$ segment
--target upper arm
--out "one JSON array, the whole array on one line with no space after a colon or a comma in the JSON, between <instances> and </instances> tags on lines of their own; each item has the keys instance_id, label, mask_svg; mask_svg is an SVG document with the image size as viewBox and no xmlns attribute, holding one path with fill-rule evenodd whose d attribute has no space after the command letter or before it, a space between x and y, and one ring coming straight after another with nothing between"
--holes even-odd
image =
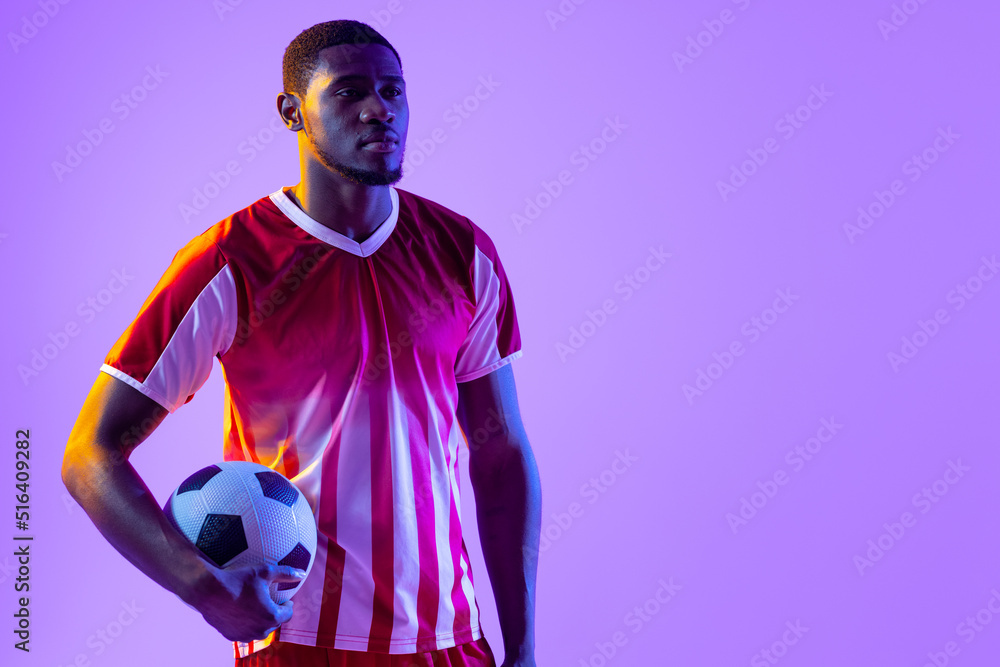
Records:
<instances>
[{"instance_id":1,"label":"upper arm","mask_svg":"<svg viewBox=\"0 0 1000 667\"><path fill-rule=\"evenodd\" d=\"M104 372L100 372L85 400L70 434L63 460L62 473L64 482L69 481L74 467L86 464L91 459L99 456L121 461L158 426L168 413L166 409L128 384Z\"/></svg>"},{"instance_id":2,"label":"upper arm","mask_svg":"<svg viewBox=\"0 0 1000 667\"><path fill-rule=\"evenodd\" d=\"M468 221L473 232L474 246L470 275L475 296L475 312L465 340L458 352L455 370L459 396L457 414L470 449L470 473L502 466L511 454L529 447L521 420L511 362L521 356L521 341L511 286L492 240L482 229Z\"/></svg>"},{"instance_id":3,"label":"upper arm","mask_svg":"<svg viewBox=\"0 0 1000 667\"><path fill-rule=\"evenodd\" d=\"M470 469L497 464L513 451L529 447L521 419L511 363L507 363L496 370L479 378L458 384L459 397L457 414L470 448Z\"/></svg>"},{"instance_id":4,"label":"upper arm","mask_svg":"<svg viewBox=\"0 0 1000 667\"><path fill-rule=\"evenodd\" d=\"M133 449L147 437L166 416L191 399L208 378L215 358L225 352L234 340L237 320L237 295L231 268L217 245L203 235L193 239L177 253L133 320L106 356L100 372L85 400L69 438L63 462L63 480L68 481L73 475L73 469L102 458L116 462L127 458Z\"/></svg>"}]
</instances>

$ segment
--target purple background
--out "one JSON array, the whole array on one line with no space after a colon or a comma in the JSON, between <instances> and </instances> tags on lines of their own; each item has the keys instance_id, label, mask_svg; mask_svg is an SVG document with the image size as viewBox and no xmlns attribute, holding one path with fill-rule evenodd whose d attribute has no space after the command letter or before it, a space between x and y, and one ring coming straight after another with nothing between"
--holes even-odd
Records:
<instances>
[{"instance_id":1,"label":"purple background","mask_svg":"<svg viewBox=\"0 0 1000 667\"><path fill-rule=\"evenodd\" d=\"M13 430L28 427L32 436L32 652L13 650L13 558L0 555L0 662L46 666L168 664L160 654L177 651L191 667L230 664L231 646L196 614L117 555L66 493L58 473L65 441L101 362L181 245L216 221L299 178L295 137L271 132L284 48L306 26L339 17L366 20L390 40L402 56L411 112L407 175L398 185L470 216L494 239L514 288L525 355L514 365L524 419L543 477L545 547L540 559L537 630L539 665L764 665L763 648L788 665L925 665L994 665L999 651L1000 570L997 510L1000 286L989 263L1000 251L997 223L996 6L986 2L762 2L623 2L559 0L477 3L368 0L350 3L203 0L162 3L15 0L2 5L6 206L0 240L4 282L2 456L0 541L13 545ZM164 423L132 460L160 501L190 472L221 458L222 378L217 368L194 400ZM477 537L468 477L463 512L486 636L501 658L499 627ZM180 213L231 160L240 169L189 222ZM67 174L53 170L104 118L114 128ZM849 235L860 206L872 208L897 179L894 200L868 228ZM768 158L725 197L718 187L753 154ZM51 338L64 342L37 375L20 375ZM119 294L104 292L115 270L134 277ZM646 269L651 246L671 255L654 272ZM134 91L140 100L125 118L115 100ZM822 448L801 465L787 454L806 445ZM128 627L116 626L123 604L141 609ZM781 289L793 304L777 317L771 309ZM79 308L89 298L104 298L100 313ZM625 275L644 281L626 300ZM147 66L164 74L141 90ZM904 337L922 345L903 358ZM741 356L725 356L734 340L743 344ZM821 420L842 424L831 438ZM512 214L535 216L518 229ZM926 151L925 172L910 161ZM780 121L798 112L797 129Z\"/></svg>"}]
</instances>

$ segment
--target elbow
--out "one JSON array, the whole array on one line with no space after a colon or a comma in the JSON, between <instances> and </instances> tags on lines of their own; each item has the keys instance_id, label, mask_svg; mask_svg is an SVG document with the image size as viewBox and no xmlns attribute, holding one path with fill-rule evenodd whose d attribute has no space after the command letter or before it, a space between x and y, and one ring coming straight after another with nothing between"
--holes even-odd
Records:
<instances>
[{"instance_id":1,"label":"elbow","mask_svg":"<svg viewBox=\"0 0 1000 667\"><path fill-rule=\"evenodd\" d=\"M64 453L61 470L62 482L72 497L78 501L83 490L90 484L97 469L94 467L102 465L105 461L99 446L92 445L85 440L71 435Z\"/></svg>"},{"instance_id":2,"label":"elbow","mask_svg":"<svg viewBox=\"0 0 1000 667\"><path fill-rule=\"evenodd\" d=\"M72 433L69 439L64 453L61 470L62 481L72 497L79 502L83 496L100 489L114 473L114 469L129 462L129 454L117 447L106 445L99 439L86 435L79 435Z\"/></svg>"},{"instance_id":3,"label":"elbow","mask_svg":"<svg viewBox=\"0 0 1000 667\"><path fill-rule=\"evenodd\" d=\"M72 437L67 444L62 461L61 472L61 478L63 483L70 495L76 498L76 485L79 479L79 465L82 454L81 455L80 447Z\"/></svg>"},{"instance_id":4,"label":"elbow","mask_svg":"<svg viewBox=\"0 0 1000 667\"><path fill-rule=\"evenodd\" d=\"M495 481L507 475L514 474L522 474L530 476L535 470L535 464L532 452L526 438L504 437L489 440L476 449L472 449L470 456L469 471L471 480L475 483L479 481L484 482Z\"/></svg>"}]
</instances>

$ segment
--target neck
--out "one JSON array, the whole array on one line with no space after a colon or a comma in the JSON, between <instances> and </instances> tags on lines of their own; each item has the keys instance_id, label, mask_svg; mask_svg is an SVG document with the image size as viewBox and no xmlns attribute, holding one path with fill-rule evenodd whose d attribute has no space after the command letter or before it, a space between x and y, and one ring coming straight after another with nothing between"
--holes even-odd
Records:
<instances>
[{"instance_id":1,"label":"neck","mask_svg":"<svg viewBox=\"0 0 1000 667\"><path fill-rule=\"evenodd\" d=\"M312 176L306 171L300 183L284 191L291 200L308 215L321 224L359 243L369 237L390 215L392 208L389 186L364 186L346 180L335 174L331 174L325 169L322 177Z\"/></svg>"}]
</instances>

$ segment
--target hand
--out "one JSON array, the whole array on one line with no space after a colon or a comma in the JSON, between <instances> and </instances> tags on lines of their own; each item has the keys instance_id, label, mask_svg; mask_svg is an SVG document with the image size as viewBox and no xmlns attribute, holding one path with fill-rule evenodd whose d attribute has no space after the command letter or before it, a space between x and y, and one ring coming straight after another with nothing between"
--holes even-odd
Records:
<instances>
[{"instance_id":1,"label":"hand","mask_svg":"<svg viewBox=\"0 0 1000 667\"><path fill-rule=\"evenodd\" d=\"M270 596L269 587L272 582L285 583L299 583L305 576L305 571L287 566L262 565L222 569L206 563L206 575L199 583L197 594L190 604L215 628L228 640L246 642L263 638L292 617L293 605L291 600L279 605Z\"/></svg>"}]
</instances>

